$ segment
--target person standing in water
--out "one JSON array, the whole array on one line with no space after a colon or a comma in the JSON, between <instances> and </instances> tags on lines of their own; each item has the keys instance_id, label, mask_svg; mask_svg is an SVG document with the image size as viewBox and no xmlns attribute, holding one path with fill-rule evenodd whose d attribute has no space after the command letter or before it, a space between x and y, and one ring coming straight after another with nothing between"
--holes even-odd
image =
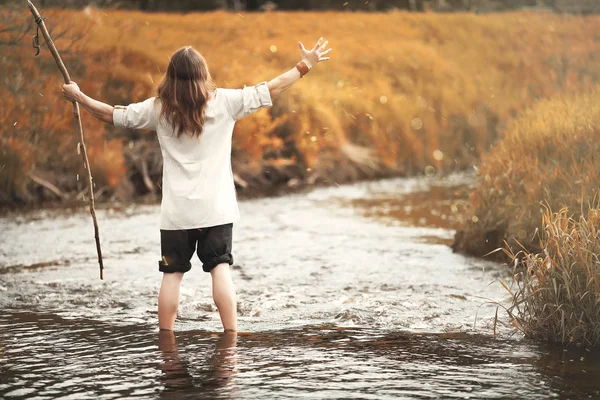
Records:
<instances>
[{"instance_id":1,"label":"person standing in water","mask_svg":"<svg viewBox=\"0 0 600 400\"><path fill-rule=\"evenodd\" d=\"M157 132L163 158L163 176L160 227L162 257L158 267L163 274L158 303L159 326L161 330L173 330L179 304L180 284L184 274L191 269L191 258L195 252L203 264L203 270L212 275L212 293L225 331L237 331L237 304L235 288L230 273L230 267L233 263L232 250L232 226L240 219L231 164L232 134L236 121L264 107L272 107L272 99L291 87L320 62L329 60L328 42L321 38L312 49L308 50L299 42L302 58L295 67L270 81L241 89L224 89L215 87L206 62L202 55L189 45L174 52L155 96L139 103L114 107L91 98L83 93L75 82L63 86L64 97L71 102L77 102L97 119L122 128L147 129Z\"/></svg>"}]
</instances>

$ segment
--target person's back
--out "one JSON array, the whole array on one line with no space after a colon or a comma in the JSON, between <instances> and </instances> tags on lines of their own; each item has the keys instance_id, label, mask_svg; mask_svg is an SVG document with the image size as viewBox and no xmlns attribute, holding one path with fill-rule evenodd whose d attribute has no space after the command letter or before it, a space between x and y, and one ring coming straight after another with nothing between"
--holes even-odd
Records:
<instances>
[{"instance_id":1,"label":"person's back","mask_svg":"<svg viewBox=\"0 0 600 400\"><path fill-rule=\"evenodd\" d=\"M273 105L266 82L259 85L245 88L241 90L223 89L215 89L207 102L202 132L199 136L192 136L185 133L176 138L173 133L175 129L165 118L161 118L162 109L161 100L157 98L151 98L143 102L123 107L115 106L114 125L130 128L148 129L156 131L163 157L163 181L162 186L161 229L168 230L201 228L236 222L239 218L239 213L231 164L231 150L233 129L236 121L262 108Z\"/></svg>"},{"instance_id":2,"label":"person's back","mask_svg":"<svg viewBox=\"0 0 600 400\"><path fill-rule=\"evenodd\" d=\"M179 287L184 273L190 270L192 257L195 252L202 262L204 271L210 272L213 279L213 296L225 330L237 331L236 295L228 266L233 265L232 246L232 226L240 218L231 164L231 150L233 129L236 121L264 107L272 106L272 98L290 87L319 62L327 60L327 43L320 40L310 52L300 43L303 59L296 67L269 82L239 89L219 89L214 86L204 58L195 50L188 46L177 51L172 57L156 96L140 103L113 107L90 98L81 92L76 84L64 85L63 92L68 100L78 102L97 118L118 127L151 130L157 133L163 157L163 177L160 227L161 231L161 258L158 269L164 273L159 296L159 324L161 329L173 329L179 302Z\"/></svg>"},{"instance_id":3,"label":"person's back","mask_svg":"<svg viewBox=\"0 0 600 400\"><path fill-rule=\"evenodd\" d=\"M216 90L214 96L208 101L203 132L198 138L183 135L175 141L172 136L172 129L169 125L158 123L157 132L163 156L163 194L161 212L161 229L188 229L198 227L208 227L237 222L239 215L231 163L232 132L235 121L227 109L225 94L220 90Z\"/></svg>"}]
</instances>

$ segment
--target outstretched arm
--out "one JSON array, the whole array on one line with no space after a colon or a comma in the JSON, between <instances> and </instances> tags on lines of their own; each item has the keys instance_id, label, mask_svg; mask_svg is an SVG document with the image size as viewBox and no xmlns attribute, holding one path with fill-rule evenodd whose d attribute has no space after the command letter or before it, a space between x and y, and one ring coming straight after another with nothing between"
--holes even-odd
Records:
<instances>
[{"instance_id":1,"label":"outstretched arm","mask_svg":"<svg viewBox=\"0 0 600 400\"><path fill-rule=\"evenodd\" d=\"M114 125L113 117L114 107L94 99L84 94L75 82L63 85L63 94L66 99L72 102L77 102L93 116L98 119L109 124Z\"/></svg>"},{"instance_id":2,"label":"outstretched arm","mask_svg":"<svg viewBox=\"0 0 600 400\"><path fill-rule=\"evenodd\" d=\"M302 60L308 69L302 72L301 73L302 66L298 67L295 67L267 83L271 97L275 97L292 86L306 73L320 62L326 61L330 59L330 57L325 56L333 50L331 49L327 49L328 41L323 41L323 38L320 38L315 46L311 50L307 50L301 42L299 44L302 54Z\"/></svg>"}]
</instances>

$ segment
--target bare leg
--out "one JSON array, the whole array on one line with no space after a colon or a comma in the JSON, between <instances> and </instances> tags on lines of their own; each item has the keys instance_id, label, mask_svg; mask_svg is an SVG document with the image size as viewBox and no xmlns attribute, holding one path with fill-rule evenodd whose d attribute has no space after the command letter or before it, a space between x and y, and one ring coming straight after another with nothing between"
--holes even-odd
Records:
<instances>
[{"instance_id":1,"label":"bare leg","mask_svg":"<svg viewBox=\"0 0 600 400\"><path fill-rule=\"evenodd\" d=\"M179 303L180 286L184 273L164 273L159 295L158 306L159 326L161 330L173 330L175 320Z\"/></svg>"},{"instance_id":2,"label":"bare leg","mask_svg":"<svg viewBox=\"0 0 600 400\"><path fill-rule=\"evenodd\" d=\"M211 270L213 299L219 311L221 320L225 331L237 331L237 302L235 288L230 273L229 264L223 263Z\"/></svg>"}]
</instances>

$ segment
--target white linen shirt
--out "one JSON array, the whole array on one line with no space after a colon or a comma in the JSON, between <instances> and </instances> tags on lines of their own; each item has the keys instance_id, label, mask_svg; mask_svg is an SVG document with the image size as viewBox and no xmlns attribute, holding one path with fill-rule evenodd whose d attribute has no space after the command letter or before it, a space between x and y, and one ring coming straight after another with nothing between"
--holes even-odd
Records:
<instances>
[{"instance_id":1,"label":"white linen shirt","mask_svg":"<svg viewBox=\"0 0 600 400\"><path fill-rule=\"evenodd\" d=\"M160 100L153 98L124 107L120 106L115 107L113 115L114 125L118 127L155 130L159 140L163 158L163 175L160 229L165 230L191 229L216 226L239 221L239 212L231 164L231 151L233 130L236 121L264 107L272 106L272 101L266 81L258 85L246 87L242 89L217 89L206 105L206 118L201 135L197 138L183 134L178 138L172 126L160 116Z\"/></svg>"}]
</instances>

